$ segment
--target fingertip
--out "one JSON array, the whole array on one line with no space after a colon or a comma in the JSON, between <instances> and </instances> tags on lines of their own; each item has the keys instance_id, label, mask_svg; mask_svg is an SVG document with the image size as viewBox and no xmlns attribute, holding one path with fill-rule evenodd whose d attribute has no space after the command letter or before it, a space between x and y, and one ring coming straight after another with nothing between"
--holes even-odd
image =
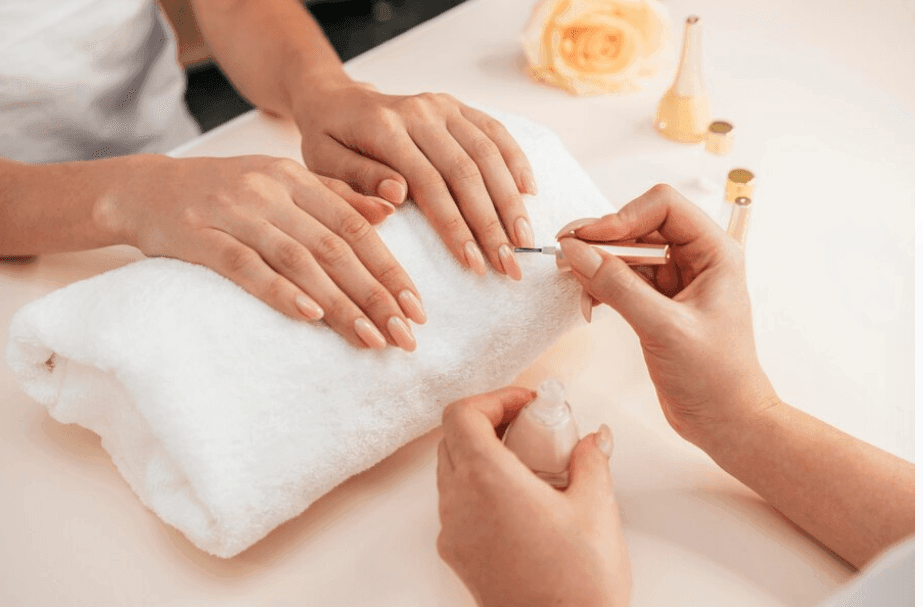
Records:
<instances>
[{"instance_id":1,"label":"fingertip","mask_svg":"<svg viewBox=\"0 0 923 607\"><path fill-rule=\"evenodd\" d=\"M300 313L309 321L317 321L323 318L324 314L323 308L312 299L303 294L298 294L295 299L295 304Z\"/></svg>"},{"instance_id":2,"label":"fingertip","mask_svg":"<svg viewBox=\"0 0 923 607\"><path fill-rule=\"evenodd\" d=\"M594 436L594 443L596 447L607 459L610 458L613 452L613 439L611 429L607 424L604 423L600 425L599 429Z\"/></svg>"},{"instance_id":3,"label":"fingertip","mask_svg":"<svg viewBox=\"0 0 923 607\"><path fill-rule=\"evenodd\" d=\"M377 187L377 191L380 197L386 201L394 205L401 205L406 201L407 193L407 189L405 185L396 179L388 178L381 181Z\"/></svg>"}]
</instances>

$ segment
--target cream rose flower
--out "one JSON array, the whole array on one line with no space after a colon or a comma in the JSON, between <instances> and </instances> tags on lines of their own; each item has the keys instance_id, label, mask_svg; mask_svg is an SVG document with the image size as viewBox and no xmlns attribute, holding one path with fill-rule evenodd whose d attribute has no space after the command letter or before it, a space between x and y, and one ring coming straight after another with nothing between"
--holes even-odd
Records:
<instances>
[{"instance_id":1,"label":"cream rose flower","mask_svg":"<svg viewBox=\"0 0 923 607\"><path fill-rule=\"evenodd\" d=\"M653 76L665 66L669 48L670 30L664 8L652 0L542 0L537 6L521 37L531 74L535 78L580 95L635 91L640 89L639 80Z\"/></svg>"}]
</instances>

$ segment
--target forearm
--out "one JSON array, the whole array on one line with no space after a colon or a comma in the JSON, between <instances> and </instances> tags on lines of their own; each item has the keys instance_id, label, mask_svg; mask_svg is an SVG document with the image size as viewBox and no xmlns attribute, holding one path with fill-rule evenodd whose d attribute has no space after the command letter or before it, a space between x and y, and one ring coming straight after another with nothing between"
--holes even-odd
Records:
<instances>
[{"instance_id":1,"label":"forearm","mask_svg":"<svg viewBox=\"0 0 923 607\"><path fill-rule=\"evenodd\" d=\"M292 117L295 106L310 96L310 89L321 82L349 81L337 55L318 25L298 0L191 0L200 28L216 59L240 91L259 108L278 115Z\"/></svg>"},{"instance_id":2,"label":"forearm","mask_svg":"<svg viewBox=\"0 0 923 607\"><path fill-rule=\"evenodd\" d=\"M95 248L125 242L120 231L109 219L108 208L120 200L122 188L131 171L129 158L117 158L95 161L40 165L28 165L0 158L0 256L32 255Z\"/></svg>"},{"instance_id":3,"label":"forearm","mask_svg":"<svg viewBox=\"0 0 923 607\"><path fill-rule=\"evenodd\" d=\"M914 531L914 465L865 443L782 402L754 416L752 423L716 433L704 448L721 467L758 493L790 520L857 568L861 568L885 548Z\"/></svg>"}]
</instances>

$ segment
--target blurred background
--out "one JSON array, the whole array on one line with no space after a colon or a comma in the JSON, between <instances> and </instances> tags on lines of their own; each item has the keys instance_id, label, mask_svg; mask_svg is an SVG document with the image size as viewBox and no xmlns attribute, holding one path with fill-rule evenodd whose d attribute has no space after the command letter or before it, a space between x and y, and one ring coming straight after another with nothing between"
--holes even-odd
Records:
<instances>
[{"instance_id":1,"label":"blurred background","mask_svg":"<svg viewBox=\"0 0 923 607\"><path fill-rule=\"evenodd\" d=\"M461 0L308 0L303 2L321 26L342 60L346 61L465 1ZM209 51L201 36L188 0L160 0L176 32L179 44L179 57L186 70L187 78L186 102L191 112L205 132L249 110L252 106L237 93L219 68L209 60Z\"/></svg>"}]
</instances>

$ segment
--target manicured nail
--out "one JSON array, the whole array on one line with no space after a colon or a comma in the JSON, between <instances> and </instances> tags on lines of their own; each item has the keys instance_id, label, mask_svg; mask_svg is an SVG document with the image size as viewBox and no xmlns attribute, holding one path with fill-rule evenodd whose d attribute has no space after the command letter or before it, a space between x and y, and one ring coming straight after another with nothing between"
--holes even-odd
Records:
<instances>
[{"instance_id":1,"label":"manicured nail","mask_svg":"<svg viewBox=\"0 0 923 607\"><path fill-rule=\"evenodd\" d=\"M601 425L595 436L595 442L597 447L607 458L611 457L613 450L613 442L611 430L607 424L601 424Z\"/></svg>"},{"instance_id":2,"label":"manicured nail","mask_svg":"<svg viewBox=\"0 0 923 607\"><path fill-rule=\"evenodd\" d=\"M498 249L499 258L504 271L509 277L516 281L521 280L522 276L521 270L516 260L512 250L508 244L502 244Z\"/></svg>"},{"instance_id":3,"label":"manicured nail","mask_svg":"<svg viewBox=\"0 0 923 607\"><path fill-rule=\"evenodd\" d=\"M312 321L320 320L324 315L324 311L320 305L305 295L299 294L295 300L296 307L306 318Z\"/></svg>"},{"instance_id":4,"label":"manicured nail","mask_svg":"<svg viewBox=\"0 0 923 607\"><path fill-rule=\"evenodd\" d=\"M473 241L468 241L464 247L465 259L470 269L480 276L486 276L486 266L484 258L477 246Z\"/></svg>"},{"instance_id":5,"label":"manicured nail","mask_svg":"<svg viewBox=\"0 0 923 607\"><path fill-rule=\"evenodd\" d=\"M573 270L587 278L592 278L596 273L603 261L603 259L597 250L593 247L579 240L572 238L565 238L560 241L561 252L566 259L570 261Z\"/></svg>"},{"instance_id":6,"label":"manicured nail","mask_svg":"<svg viewBox=\"0 0 923 607\"><path fill-rule=\"evenodd\" d=\"M405 289L398 295L398 301L403 311L407 316L411 320L417 324L423 324L427 321L427 316L420 300L412 291Z\"/></svg>"},{"instance_id":7,"label":"manicured nail","mask_svg":"<svg viewBox=\"0 0 923 607\"><path fill-rule=\"evenodd\" d=\"M367 198L379 206L384 210L387 215L392 215L395 211L395 207L390 203L382 198L374 196L368 196Z\"/></svg>"},{"instance_id":8,"label":"manicured nail","mask_svg":"<svg viewBox=\"0 0 923 607\"><path fill-rule=\"evenodd\" d=\"M385 179L378 185L378 192L381 197L387 201L395 205L400 205L406 200L407 192L403 184L393 179Z\"/></svg>"},{"instance_id":9,"label":"manicured nail","mask_svg":"<svg viewBox=\"0 0 923 607\"><path fill-rule=\"evenodd\" d=\"M581 311L587 323L590 323L592 319L592 297L586 290L582 290L580 297L580 305Z\"/></svg>"},{"instance_id":10,"label":"manicured nail","mask_svg":"<svg viewBox=\"0 0 923 607\"><path fill-rule=\"evenodd\" d=\"M387 347L387 342L384 337L376 327L366 318L360 317L355 320L354 325L354 329L357 335L365 344L371 348L380 350Z\"/></svg>"},{"instance_id":11,"label":"manicured nail","mask_svg":"<svg viewBox=\"0 0 923 607\"><path fill-rule=\"evenodd\" d=\"M534 246L534 232L528 219L524 217L519 217L514 224L514 228L517 244L520 247L530 248Z\"/></svg>"},{"instance_id":12,"label":"manicured nail","mask_svg":"<svg viewBox=\"0 0 923 607\"><path fill-rule=\"evenodd\" d=\"M523 170L521 180L526 193L533 195L537 194L537 186L532 171L528 169Z\"/></svg>"},{"instance_id":13,"label":"manicured nail","mask_svg":"<svg viewBox=\"0 0 923 607\"><path fill-rule=\"evenodd\" d=\"M401 318L397 316L392 316L387 323L388 330L397 345L406 351L411 352L415 350L417 343L407 323Z\"/></svg>"},{"instance_id":14,"label":"manicured nail","mask_svg":"<svg viewBox=\"0 0 923 607\"><path fill-rule=\"evenodd\" d=\"M556 235L556 239L561 239L561 238L571 234L576 230L582 227L598 222L600 219L592 218L584 218L575 220L565 225Z\"/></svg>"}]
</instances>

